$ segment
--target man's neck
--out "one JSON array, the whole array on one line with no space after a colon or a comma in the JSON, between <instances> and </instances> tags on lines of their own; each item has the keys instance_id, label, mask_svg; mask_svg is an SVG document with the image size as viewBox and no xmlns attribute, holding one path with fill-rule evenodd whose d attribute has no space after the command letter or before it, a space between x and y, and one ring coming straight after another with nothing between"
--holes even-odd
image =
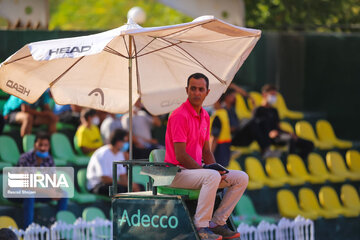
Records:
<instances>
[{"instance_id":1,"label":"man's neck","mask_svg":"<svg viewBox=\"0 0 360 240\"><path fill-rule=\"evenodd\" d=\"M194 105L190 103L194 109L197 113L199 115L201 111L202 106L194 106Z\"/></svg>"},{"instance_id":2,"label":"man's neck","mask_svg":"<svg viewBox=\"0 0 360 240\"><path fill-rule=\"evenodd\" d=\"M118 153L120 151L114 147L114 146L110 144L109 147L110 145L110 149L114 154L114 155Z\"/></svg>"}]
</instances>

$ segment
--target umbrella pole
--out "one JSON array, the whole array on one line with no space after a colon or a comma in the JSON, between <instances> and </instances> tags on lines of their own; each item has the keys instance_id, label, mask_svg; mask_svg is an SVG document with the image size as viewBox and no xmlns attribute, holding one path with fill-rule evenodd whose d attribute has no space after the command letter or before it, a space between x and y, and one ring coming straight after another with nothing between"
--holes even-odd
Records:
<instances>
[{"instance_id":1,"label":"umbrella pole","mask_svg":"<svg viewBox=\"0 0 360 240\"><path fill-rule=\"evenodd\" d=\"M132 160L133 158L133 125L132 118L133 120L132 101L132 43L133 37L129 35L129 67L128 65L129 73L129 159ZM132 165L128 165L128 192L132 192Z\"/></svg>"}]
</instances>

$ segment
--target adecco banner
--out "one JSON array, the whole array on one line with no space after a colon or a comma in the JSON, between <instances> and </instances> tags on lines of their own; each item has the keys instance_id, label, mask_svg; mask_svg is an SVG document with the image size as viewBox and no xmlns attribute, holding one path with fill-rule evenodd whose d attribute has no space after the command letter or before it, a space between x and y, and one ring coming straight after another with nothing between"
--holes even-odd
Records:
<instances>
[{"instance_id":1,"label":"adecco banner","mask_svg":"<svg viewBox=\"0 0 360 240\"><path fill-rule=\"evenodd\" d=\"M71 167L5 167L3 170L3 196L6 198L72 198L74 195L74 169Z\"/></svg>"},{"instance_id":2,"label":"adecco banner","mask_svg":"<svg viewBox=\"0 0 360 240\"><path fill-rule=\"evenodd\" d=\"M142 199L140 198L124 197L113 199L112 203L114 214L113 222L114 226L114 239L129 239L133 240L142 239L189 239L197 239L195 229L187 210L180 198L167 199L159 197L150 198L147 196Z\"/></svg>"}]
</instances>

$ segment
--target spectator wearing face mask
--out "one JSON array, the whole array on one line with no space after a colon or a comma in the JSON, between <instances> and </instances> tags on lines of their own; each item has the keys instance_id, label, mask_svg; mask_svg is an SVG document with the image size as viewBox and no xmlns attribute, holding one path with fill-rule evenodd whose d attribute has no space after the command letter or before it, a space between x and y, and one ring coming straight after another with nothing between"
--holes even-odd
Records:
<instances>
[{"instance_id":1,"label":"spectator wearing face mask","mask_svg":"<svg viewBox=\"0 0 360 240\"><path fill-rule=\"evenodd\" d=\"M255 122L259 127L263 136L268 139L270 144L277 145L289 145L289 153L295 153L299 155L304 159L306 159L307 155L313 150L314 146L312 142L304 139L300 138L294 134L286 132L280 129L279 125L280 121L278 111L273 106L277 100L277 91L276 87L270 84L265 84L262 89L263 100L261 106L255 109L253 114L253 118Z\"/></svg>"},{"instance_id":2,"label":"spectator wearing face mask","mask_svg":"<svg viewBox=\"0 0 360 240\"><path fill-rule=\"evenodd\" d=\"M53 159L49 152L50 148L50 135L44 132L39 132L36 136L34 145L34 149L21 155L17 165L20 167L56 167ZM49 202L53 200L57 200L57 211L66 210L67 206L68 198L33 198L23 198L9 199L12 201L19 202L23 202L23 211L24 229L33 222L34 216L34 212L35 202ZM46 190L45 194L54 196L56 191L54 188ZM37 192L41 191L37 188Z\"/></svg>"},{"instance_id":3,"label":"spectator wearing face mask","mask_svg":"<svg viewBox=\"0 0 360 240\"><path fill-rule=\"evenodd\" d=\"M102 137L101 136L100 131L97 125L98 125L100 121L96 114L96 110L86 108L82 110L80 116L81 124L78 128L75 134L75 136L77 139L77 144L84 154L91 156L92 153L97 149L103 145Z\"/></svg>"},{"instance_id":4,"label":"spectator wearing face mask","mask_svg":"<svg viewBox=\"0 0 360 240\"><path fill-rule=\"evenodd\" d=\"M109 197L109 186L112 186L112 170L113 162L122 161L128 159L128 155L127 151L129 146L129 140L127 131L120 129L116 129L111 133L110 138L110 143L101 147L95 151L91 158L87 168L87 187L92 193L104 195ZM127 170L125 166L118 164L117 167L118 180L117 191L119 193L128 191L127 186ZM139 191L144 190L144 186L134 183L133 184L133 191Z\"/></svg>"}]
</instances>

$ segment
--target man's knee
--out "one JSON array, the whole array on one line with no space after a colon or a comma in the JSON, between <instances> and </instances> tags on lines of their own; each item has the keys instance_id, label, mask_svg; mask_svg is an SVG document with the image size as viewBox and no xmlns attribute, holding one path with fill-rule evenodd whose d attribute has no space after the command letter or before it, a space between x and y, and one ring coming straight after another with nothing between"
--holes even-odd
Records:
<instances>
[{"instance_id":1,"label":"man's knee","mask_svg":"<svg viewBox=\"0 0 360 240\"><path fill-rule=\"evenodd\" d=\"M238 183L242 185L246 185L244 184L248 185L249 179L249 178L248 174L243 171L233 171L235 175L236 181Z\"/></svg>"},{"instance_id":2,"label":"man's knee","mask_svg":"<svg viewBox=\"0 0 360 240\"><path fill-rule=\"evenodd\" d=\"M210 183L215 184L215 185L220 183L221 179L221 176L219 172L217 171L212 170L208 169L204 169L205 172L206 170L206 174L204 171L205 174L203 175L204 179L204 183Z\"/></svg>"}]
</instances>

